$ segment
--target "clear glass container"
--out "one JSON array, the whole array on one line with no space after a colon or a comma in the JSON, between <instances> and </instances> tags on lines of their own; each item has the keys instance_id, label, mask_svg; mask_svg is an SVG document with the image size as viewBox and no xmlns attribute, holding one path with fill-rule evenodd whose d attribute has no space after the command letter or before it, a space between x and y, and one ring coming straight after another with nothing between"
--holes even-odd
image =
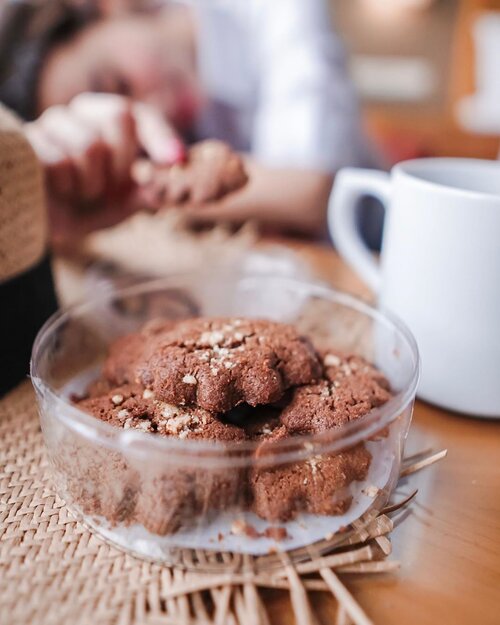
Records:
<instances>
[{"instance_id":1,"label":"clear glass container","mask_svg":"<svg viewBox=\"0 0 500 625\"><path fill-rule=\"evenodd\" d=\"M97 298L57 314L44 325L35 342L32 359L32 379L37 395L42 428L57 490L76 517L108 541L140 557L200 570L221 570L251 561L253 568L270 567L279 562L284 551L294 560L325 551L355 520L372 518L386 503L398 479L405 441L411 419L419 371L418 351L412 335L399 320L351 296L320 285L274 276L243 277L200 274L162 279L100 294ZM262 452L255 442L225 443L161 437L151 433L114 427L78 409L71 401L71 394L82 392L90 381L96 378L110 342L156 318L182 319L199 316L233 316L266 318L295 324L301 333L308 335L316 346L357 354L376 365L389 379L394 396L383 406L344 426L323 433L284 439ZM262 519L249 509L249 484L259 483L261 508L281 496L290 497L292 511L287 522ZM291 474L298 473L305 476L292 495L280 490ZM313 514L305 512L309 498L320 497L329 513ZM360 462L366 466L358 477Z\"/></svg>"}]
</instances>

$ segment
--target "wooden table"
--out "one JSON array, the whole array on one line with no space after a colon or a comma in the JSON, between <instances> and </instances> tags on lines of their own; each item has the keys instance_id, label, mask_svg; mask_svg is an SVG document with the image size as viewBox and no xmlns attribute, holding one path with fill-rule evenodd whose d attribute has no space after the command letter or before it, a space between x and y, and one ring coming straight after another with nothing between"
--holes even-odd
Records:
<instances>
[{"instance_id":1,"label":"wooden table","mask_svg":"<svg viewBox=\"0 0 500 625\"><path fill-rule=\"evenodd\" d=\"M448 458L411 478L411 485L420 489L408 517L393 533L394 558L401 561L401 570L395 574L380 576L344 576L345 582L377 625L500 625L500 422L474 419L443 411L423 402L417 402L409 441L410 448L448 448ZM323 279L335 286L367 298L370 293L328 246L292 244ZM274 625L294 623L293 616L287 600L281 593L268 592L266 603ZM333 600L323 594L315 593L310 598L323 623L334 623L335 611Z\"/></svg>"}]
</instances>

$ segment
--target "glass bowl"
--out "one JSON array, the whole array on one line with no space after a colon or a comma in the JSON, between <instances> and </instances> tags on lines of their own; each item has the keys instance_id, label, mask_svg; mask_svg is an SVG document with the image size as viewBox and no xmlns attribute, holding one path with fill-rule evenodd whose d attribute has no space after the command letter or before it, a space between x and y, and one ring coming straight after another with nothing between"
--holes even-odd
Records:
<instances>
[{"instance_id":1,"label":"glass bowl","mask_svg":"<svg viewBox=\"0 0 500 625\"><path fill-rule=\"evenodd\" d=\"M414 402L419 370L418 350L410 332L399 320L349 295L319 285L276 276L209 275L200 273L163 279L102 293L96 298L54 315L41 329L33 349L31 374L38 400L42 429L57 491L78 519L111 543L138 556L160 562L209 571L225 569L250 562L254 568L275 566L285 553L295 561L326 550L354 521L372 518L386 504L397 481ZM134 429L118 429L78 409L71 401L72 393L82 393L88 383L96 378L111 341L142 326L145 322L157 318L181 319L199 316L231 316L265 318L292 323L319 348L330 348L359 355L376 365L388 378L394 395L387 403L347 425L319 434L296 437L275 443L266 453L258 453L256 442L224 443L161 437ZM261 480L263 502L290 495L279 490L291 472L305 476L292 498L290 519L284 522L267 521L249 510L249 481ZM326 501L328 513L320 515L305 513L307 501L319 493ZM355 475L360 462L367 464L363 476ZM325 469L333 466L333 476Z\"/></svg>"}]
</instances>

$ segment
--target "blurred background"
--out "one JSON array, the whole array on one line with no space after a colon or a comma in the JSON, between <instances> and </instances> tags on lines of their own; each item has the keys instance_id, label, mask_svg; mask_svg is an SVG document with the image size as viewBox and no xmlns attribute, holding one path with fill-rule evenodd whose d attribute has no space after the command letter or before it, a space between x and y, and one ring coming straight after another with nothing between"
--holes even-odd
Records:
<instances>
[{"instance_id":1,"label":"blurred background","mask_svg":"<svg viewBox=\"0 0 500 625\"><path fill-rule=\"evenodd\" d=\"M73 241L67 236L114 225L138 209L129 189L144 183L129 179L132 168L126 165L127 180L109 180L99 162L116 163L140 155L165 164L186 163L188 146L207 139L218 139L246 157L250 183L225 201L220 192L226 162L222 156L218 173L193 173L193 180L177 182L176 197L172 180L141 203L139 208L177 206L200 180L219 180L219 190L198 189L200 211L188 214L193 225L223 221L239 225L250 220L272 230L325 237L326 206L336 171L345 166L387 168L401 160L434 155L498 159L500 142L500 0L302 0L283 0L270 4L262 0L221 0L176 2L168 0L3 0L0 11L0 100L29 122L25 130L46 170L49 192L49 213L53 237L71 248ZM111 136L97 102L80 102L72 109L75 96L82 92L98 92L155 109L176 137L161 136L144 117L144 109L133 108L141 151L133 146L118 116ZM363 234L373 249L380 248L382 213L374 204L359 213ZM109 143L100 162L94 156L89 126ZM329 30L327 10L331 13L333 29ZM209 157L207 167L216 167L215 159Z\"/></svg>"},{"instance_id":2,"label":"blurred background","mask_svg":"<svg viewBox=\"0 0 500 625\"><path fill-rule=\"evenodd\" d=\"M500 57L500 0L328 0L336 29L347 47L351 74L361 98L364 122L369 134L378 145L388 164L417 156L444 155L494 158L498 156L500 129L500 109L499 103L500 81L496 60ZM143 7L146 0L73 0L73 4L98 10L106 15L111 16ZM10 8L20 3L3 0L0 15L3 21ZM15 34L9 21L9 30L2 29L0 45ZM43 0L37 4L50 4L52 0Z\"/></svg>"},{"instance_id":3,"label":"blurred background","mask_svg":"<svg viewBox=\"0 0 500 625\"><path fill-rule=\"evenodd\" d=\"M500 80L496 63L500 53L500 0L329 0L337 31L343 39L349 52L351 74L362 100L364 119L369 133L381 147L389 162L422 155L445 155L493 158L498 154L500 127L500 107L498 103ZM144 7L148 0L74 0L73 5L97 7L103 14L111 16ZM9 6L19 3L2 0L0 18L8 12ZM11 37L13 32L2 30L1 38ZM48 5L52 0L43 0Z\"/></svg>"},{"instance_id":4,"label":"blurred background","mask_svg":"<svg viewBox=\"0 0 500 625\"><path fill-rule=\"evenodd\" d=\"M329 0L337 30L343 39L350 54L352 75L362 99L368 128L387 150L393 160L417 154L493 157L497 155L500 130L500 107L496 107L500 81L497 62L500 51L500 0ZM145 0L75 0L75 4L98 6L101 11L110 16L138 8L146 4ZM496 113L489 110L489 95Z\"/></svg>"},{"instance_id":5,"label":"blurred background","mask_svg":"<svg viewBox=\"0 0 500 625\"><path fill-rule=\"evenodd\" d=\"M500 109L498 97L500 74L497 63L500 56L500 0L333 0L331 4L336 16L338 29L343 35L350 52L352 74L362 97L364 114L370 132L384 148L391 161L423 155L467 156L481 158L493 158L498 154L500 126Z\"/></svg>"}]
</instances>

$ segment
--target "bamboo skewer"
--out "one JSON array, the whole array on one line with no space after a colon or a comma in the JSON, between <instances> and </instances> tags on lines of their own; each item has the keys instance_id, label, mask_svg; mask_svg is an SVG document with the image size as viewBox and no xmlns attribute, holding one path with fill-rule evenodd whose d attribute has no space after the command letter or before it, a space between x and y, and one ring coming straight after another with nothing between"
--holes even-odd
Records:
<instances>
[{"instance_id":1,"label":"bamboo skewer","mask_svg":"<svg viewBox=\"0 0 500 625\"><path fill-rule=\"evenodd\" d=\"M316 620L313 614L305 587L289 558L288 554L284 553L282 555L283 564L288 578L290 586L290 597L296 619L297 625L316 625Z\"/></svg>"},{"instance_id":2,"label":"bamboo skewer","mask_svg":"<svg viewBox=\"0 0 500 625\"><path fill-rule=\"evenodd\" d=\"M400 568L400 563L396 561L390 561L384 560L382 561L357 563L352 565L345 565L335 570L340 573L382 573L395 571Z\"/></svg>"},{"instance_id":3,"label":"bamboo skewer","mask_svg":"<svg viewBox=\"0 0 500 625\"><path fill-rule=\"evenodd\" d=\"M447 449L445 449L414 463L409 466L405 467L400 473L400 477L405 477L422 469L427 467L444 458L447 454Z\"/></svg>"},{"instance_id":4,"label":"bamboo skewer","mask_svg":"<svg viewBox=\"0 0 500 625\"><path fill-rule=\"evenodd\" d=\"M349 625L350 621L349 617L343 605L339 605L338 608L337 612L336 625Z\"/></svg>"},{"instance_id":5,"label":"bamboo skewer","mask_svg":"<svg viewBox=\"0 0 500 625\"><path fill-rule=\"evenodd\" d=\"M373 622L369 619L360 606L332 570L327 568L323 568L319 570L321 575L330 588L332 592L342 606L352 619L355 625L373 625Z\"/></svg>"},{"instance_id":6,"label":"bamboo skewer","mask_svg":"<svg viewBox=\"0 0 500 625\"><path fill-rule=\"evenodd\" d=\"M370 560L373 556L372 548L369 545L356 550L328 556L324 556L322 559L322 566L326 566L330 568L335 568L343 565L352 564L365 560ZM319 564L318 560L310 560L312 561L296 564L296 572L302 575L317 572L320 565ZM286 576L286 572L284 570L280 570L274 575L278 578Z\"/></svg>"},{"instance_id":7,"label":"bamboo skewer","mask_svg":"<svg viewBox=\"0 0 500 625\"><path fill-rule=\"evenodd\" d=\"M380 511L384 514L388 514L392 512L396 511L407 505L418 493L418 489L415 489L413 492L401 501L397 503L387 506Z\"/></svg>"}]
</instances>

